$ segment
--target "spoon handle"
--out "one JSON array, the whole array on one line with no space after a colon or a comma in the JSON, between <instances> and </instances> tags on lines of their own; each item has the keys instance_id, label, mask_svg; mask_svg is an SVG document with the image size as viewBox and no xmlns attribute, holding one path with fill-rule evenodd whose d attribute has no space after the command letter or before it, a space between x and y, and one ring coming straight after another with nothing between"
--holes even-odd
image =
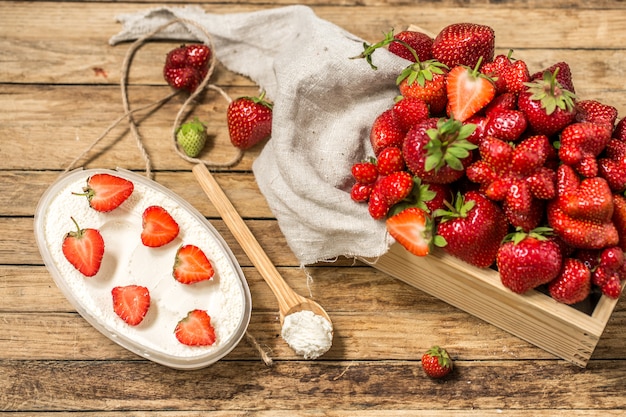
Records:
<instances>
[{"instance_id":1,"label":"spoon handle","mask_svg":"<svg viewBox=\"0 0 626 417\"><path fill-rule=\"evenodd\" d=\"M280 311L283 315L293 306L300 303L304 300L288 286L254 236L234 207L222 189L204 164L196 164L192 170L198 182L214 206L237 241L277 298Z\"/></svg>"}]
</instances>

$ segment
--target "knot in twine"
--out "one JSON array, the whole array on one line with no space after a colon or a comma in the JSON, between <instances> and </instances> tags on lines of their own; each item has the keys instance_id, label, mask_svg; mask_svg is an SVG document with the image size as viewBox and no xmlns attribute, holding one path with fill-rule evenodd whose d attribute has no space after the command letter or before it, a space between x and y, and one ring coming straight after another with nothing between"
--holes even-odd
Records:
<instances>
[{"instance_id":1,"label":"knot in twine","mask_svg":"<svg viewBox=\"0 0 626 417\"><path fill-rule=\"evenodd\" d=\"M179 18L172 20L139 38L129 47L123 62L120 84L124 109L124 114L119 117L110 125L77 157L68 165L64 172L68 172L84 157L116 126L124 119L128 119L130 129L135 139L137 146L146 165L146 177L152 178L151 160L146 150L132 114L154 107L157 107L165 103L181 91L174 91L162 99L144 106L131 110L127 90L128 75L132 59L137 50L151 38L173 24L182 23L193 26L202 31L205 36L212 55L207 73L201 83L187 98L181 106L174 121L171 133L171 139L173 148L181 158L189 162L197 164L203 164L210 168L225 168L235 166L243 158L243 150L233 147L238 152L230 161L218 162L189 157L179 148L176 138L177 131L180 126L182 116L190 103L202 92L207 88L216 91L231 104L232 100L228 94L217 86L208 83L216 66L215 49L211 36L204 27L190 20ZM255 337L246 330L245 336L247 341L259 354L263 362L268 366L273 365L273 360L257 341Z\"/></svg>"}]
</instances>

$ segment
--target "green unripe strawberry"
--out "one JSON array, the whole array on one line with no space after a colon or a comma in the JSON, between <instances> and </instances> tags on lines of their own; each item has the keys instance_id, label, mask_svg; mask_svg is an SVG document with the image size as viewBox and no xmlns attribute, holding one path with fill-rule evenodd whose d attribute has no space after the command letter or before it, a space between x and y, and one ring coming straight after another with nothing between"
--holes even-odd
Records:
<instances>
[{"instance_id":1,"label":"green unripe strawberry","mask_svg":"<svg viewBox=\"0 0 626 417\"><path fill-rule=\"evenodd\" d=\"M207 139L206 126L196 118L194 120L182 124L177 131L176 136L177 142L181 149L190 157L196 157L202 151Z\"/></svg>"}]
</instances>

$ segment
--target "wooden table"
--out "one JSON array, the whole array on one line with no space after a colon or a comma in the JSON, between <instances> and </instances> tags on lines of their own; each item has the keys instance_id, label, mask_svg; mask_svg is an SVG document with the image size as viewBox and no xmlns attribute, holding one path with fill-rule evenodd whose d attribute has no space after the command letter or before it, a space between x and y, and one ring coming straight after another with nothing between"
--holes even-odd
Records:
<instances>
[{"instance_id":1,"label":"wooden table","mask_svg":"<svg viewBox=\"0 0 626 417\"><path fill-rule=\"evenodd\" d=\"M334 347L316 362L297 358L280 337L276 301L200 189L187 163L172 151L168 134L182 99L177 97L159 108L136 118L154 167L154 179L185 198L211 221L231 245L248 279L254 303L249 332L274 361L266 366L253 346L244 339L227 357L206 369L179 372L143 359L109 341L80 317L56 287L36 248L32 220L39 197L66 167L123 112L119 86L121 65L128 45L108 46L108 39L121 29L114 16L157 5L144 2L36 2L0 1L0 415L93 416L367 416L621 416L626 414L626 306L619 303L586 370L575 366L363 264L345 260L306 268L312 279L308 284L255 182L250 166L262 148L253 148L235 168L214 173L280 271L299 293L311 296L327 308L335 323ZM433 32L452 22L471 21L490 25L496 30L498 53L512 48L536 70L563 59L571 64L580 97L598 98L617 107L621 116L626 115L626 5L619 1L534 1L510 0L498 2L445 0L395 6L398 2L381 0L345 1L340 5L306 0L319 15L370 41L378 40L383 32L415 23ZM129 96L135 108L169 94L160 73L163 58L174 42L150 42L137 53L129 78ZM85 167L123 167L140 173L146 167L124 122L102 140L83 162ZM210 149L211 157L226 159L232 154L224 120L225 100L202 100L194 110L208 118L215 145ZM441 382L429 380L420 370L420 354L434 343L446 346L457 361L455 377ZM232 96L257 93L257 85L218 66L214 81ZM213 13L249 11L278 6L252 0L231 4L210 1L201 5Z\"/></svg>"}]
</instances>

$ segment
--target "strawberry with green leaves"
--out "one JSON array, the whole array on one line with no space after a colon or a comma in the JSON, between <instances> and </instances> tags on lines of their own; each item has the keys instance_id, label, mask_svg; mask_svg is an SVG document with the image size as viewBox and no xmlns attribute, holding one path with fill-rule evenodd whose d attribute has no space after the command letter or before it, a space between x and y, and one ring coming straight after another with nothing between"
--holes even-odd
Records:
<instances>
[{"instance_id":1,"label":"strawberry with green leaves","mask_svg":"<svg viewBox=\"0 0 626 417\"><path fill-rule=\"evenodd\" d=\"M104 240L101 234L97 229L91 228L81 228L73 217L71 219L76 227L76 231L69 232L64 236L62 244L62 252L70 264L82 274L87 277L91 277L97 274L100 269L104 253L105 245Z\"/></svg>"},{"instance_id":2,"label":"strawberry with green leaves","mask_svg":"<svg viewBox=\"0 0 626 417\"><path fill-rule=\"evenodd\" d=\"M470 136L476 126L469 124L464 124L454 119L440 119L430 118L416 125L406 134L402 150L407 168L414 174L426 182L448 184L458 180L464 176L466 167L471 163L473 157L471 151L477 147L466 139Z\"/></svg>"},{"instance_id":3,"label":"strawberry with green leaves","mask_svg":"<svg viewBox=\"0 0 626 417\"><path fill-rule=\"evenodd\" d=\"M186 155L192 158L198 156L206 144L207 138L206 126L196 118L192 121L186 122L179 127L176 132L176 140L178 145Z\"/></svg>"},{"instance_id":4,"label":"strawberry with green leaves","mask_svg":"<svg viewBox=\"0 0 626 417\"><path fill-rule=\"evenodd\" d=\"M200 248L191 244L180 246L176 254L172 273L175 279L179 282L187 285L209 280L214 276L215 271L211 262Z\"/></svg>"},{"instance_id":5,"label":"strawberry with green leaves","mask_svg":"<svg viewBox=\"0 0 626 417\"><path fill-rule=\"evenodd\" d=\"M428 376L434 379L444 378L452 372L454 367L453 361L446 349L436 346L432 346L427 352L422 355L421 362L422 368L426 374Z\"/></svg>"},{"instance_id":6,"label":"strawberry with green leaves","mask_svg":"<svg viewBox=\"0 0 626 417\"><path fill-rule=\"evenodd\" d=\"M435 60L428 60L426 61L419 61L405 68L396 79L396 82L401 95L406 98L418 98L424 101L428 106L430 115L442 115L445 110L447 102L446 87L446 75L449 68L443 64Z\"/></svg>"},{"instance_id":7,"label":"strawberry with green leaves","mask_svg":"<svg viewBox=\"0 0 626 417\"><path fill-rule=\"evenodd\" d=\"M447 204L448 209L438 210L432 215L439 221L433 241L435 245L441 248L449 254L480 268L487 268L495 262L500 243L506 235L508 230L508 224L504 213L500 207L481 193L477 191L468 191L463 195L458 193L452 204Z\"/></svg>"},{"instance_id":8,"label":"strawberry with green leaves","mask_svg":"<svg viewBox=\"0 0 626 417\"><path fill-rule=\"evenodd\" d=\"M206 45L200 44L192 44L188 45L183 45L168 52L163 69L163 76L167 83L176 90L183 90L191 93L195 91L207 75L210 62L212 56L210 48Z\"/></svg>"},{"instance_id":9,"label":"strawberry with green leaves","mask_svg":"<svg viewBox=\"0 0 626 417\"><path fill-rule=\"evenodd\" d=\"M178 224L166 209L158 205L154 205L146 208L142 214L142 225L141 240L144 245L148 247L161 247L173 241L178 236L180 229Z\"/></svg>"},{"instance_id":10,"label":"strawberry with green leaves","mask_svg":"<svg viewBox=\"0 0 626 417\"><path fill-rule=\"evenodd\" d=\"M113 309L117 316L121 318L123 321L132 326L137 326L143 321L150 307L151 300L148 288L138 285L127 285L125 286L116 286L111 291L113 305Z\"/></svg>"},{"instance_id":11,"label":"strawberry with green leaves","mask_svg":"<svg viewBox=\"0 0 626 417\"><path fill-rule=\"evenodd\" d=\"M577 259L573 258L565 258L562 269L557 277L548 284L548 292L552 298L562 303L569 304L575 304L584 300L589 296L591 289L591 272L584 263Z\"/></svg>"},{"instance_id":12,"label":"strawberry with green leaves","mask_svg":"<svg viewBox=\"0 0 626 417\"><path fill-rule=\"evenodd\" d=\"M427 256L430 252L430 247L432 236L432 221L429 214L422 209L417 207L410 207L386 219L386 228L390 235L401 245L411 253L417 256Z\"/></svg>"},{"instance_id":13,"label":"strawberry with green leaves","mask_svg":"<svg viewBox=\"0 0 626 417\"><path fill-rule=\"evenodd\" d=\"M554 64L549 67L535 73L531 75L531 82L537 80L544 79L546 71L547 73L554 74L556 78L556 82L564 89L574 94L576 93L569 64L563 61L561 61Z\"/></svg>"},{"instance_id":14,"label":"strawberry with green leaves","mask_svg":"<svg viewBox=\"0 0 626 417\"><path fill-rule=\"evenodd\" d=\"M189 346L210 346L214 344L216 340L216 335L215 330L211 323L211 318L205 310L196 309L189 312L186 317L185 317L178 322L174 330L175 336L180 343Z\"/></svg>"},{"instance_id":15,"label":"strawberry with green leaves","mask_svg":"<svg viewBox=\"0 0 626 417\"><path fill-rule=\"evenodd\" d=\"M449 117L453 118L462 122L474 115L487 106L495 96L496 88L492 80L480 72L478 69L482 61L480 58L474 68L459 65L451 69L447 75L446 84L446 92L448 101L446 110Z\"/></svg>"},{"instance_id":16,"label":"strawberry with green leaves","mask_svg":"<svg viewBox=\"0 0 626 417\"><path fill-rule=\"evenodd\" d=\"M87 179L87 184L83 189L82 193L75 192L71 194L86 197L91 208L100 212L109 212L120 206L123 202L127 200L134 190L134 184L130 181L124 178L106 173L99 173L91 176Z\"/></svg>"},{"instance_id":17,"label":"strawberry with green leaves","mask_svg":"<svg viewBox=\"0 0 626 417\"><path fill-rule=\"evenodd\" d=\"M466 66L474 68L480 60L485 63L490 62L494 59L495 43L495 34L493 29L489 26L472 23L455 23L445 27L438 33L433 42L433 57L450 68L460 65Z\"/></svg>"},{"instance_id":18,"label":"strawberry with green leaves","mask_svg":"<svg viewBox=\"0 0 626 417\"><path fill-rule=\"evenodd\" d=\"M265 91L258 97L252 97L246 96L237 98L230 103L227 109L227 121L230 140L233 145L239 149L246 150L270 137L272 129L273 108L272 104L265 100Z\"/></svg>"},{"instance_id":19,"label":"strawberry with green leaves","mask_svg":"<svg viewBox=\"0 0 626 417\"><path fill-rule=\"evenodd\" d=\"M562 262L562 255L559 245L550 238L551 229L540 227L527 232L519 229L505 238L497 253L496 262L502 284L515 293L522 294L541 285L551 282L560 273Z\"/></svg>"}]
</instances>

